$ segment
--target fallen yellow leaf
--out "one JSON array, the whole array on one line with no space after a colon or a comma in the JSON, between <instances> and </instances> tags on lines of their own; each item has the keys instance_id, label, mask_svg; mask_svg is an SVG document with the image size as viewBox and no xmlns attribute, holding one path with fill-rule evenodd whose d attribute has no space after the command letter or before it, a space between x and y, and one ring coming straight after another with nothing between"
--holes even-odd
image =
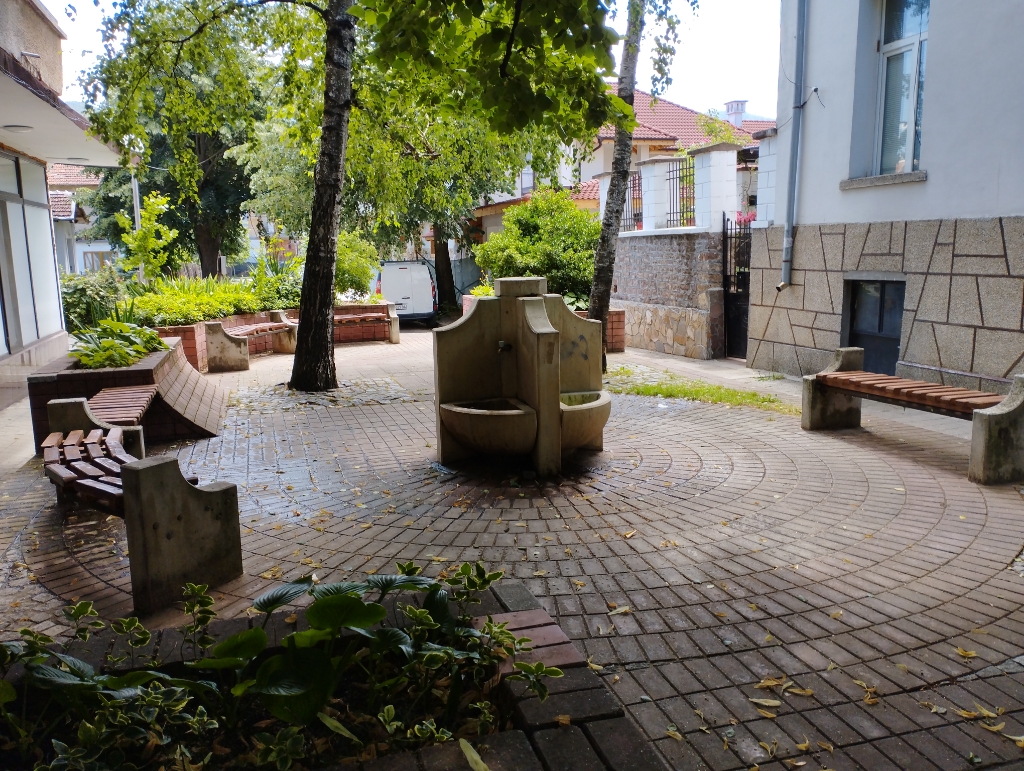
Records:
<instances>
[{"instance_id":1,"label":"fallen yellow leaf","mask_svg":"<svg viewBox=\"0 0 1024 771\"><path fill-rule=\"evenodd\" d=\"M667 730L666 735L679 741L683 741L683 736L678 731L672 730Z\"/></svg>"},{"instance_id":2,"label":"fallen yellow leaf","mask_svg":"<svg viewBox=\"0 0 1024 771\"><path fill-rule=\"evenodd\" d=\"M539 571L534 571L533 575L536 576L542 576L547 575L547 571L545 570L537 570Z\"/></svg>"},{"instance_id":3,"label":"fallen yellow leaf","mask_svg":"<svg viewBox=\"0 0 1024 771\"><path fill-rule=\"evenodd\" d=\"M975 702L975 706L978 710L979 714L986 718L995 718L999 716L1004 712L1003 708L997 708L997 712L993 712Z\"/></svg>"},{"instance_id":4,"label":"fallen yellow leaf","mask_svg":"<svg viewBox=\"0 0 1024 771\"><path fill-rule=\"evenodd\" d=\"M797 688L789 688L788 693L800 696L808 697L813 696L814 692L813 689Z\"/></svg>"},{"instance_id":5,"label":"fallen yellow leaf","mask_svg":"<svg viewBox=\"0 0 1024 771\"><path fill-rule=\"evenodd\" d=\"M752 610L756 611L760 609L758 607L756 604L752 603L748 603L748 607Z\"/></svg>"},{"instance_id":6,"label":"fallen yellow leaf","mask_svg":"<svg viewBox=\"0 0 1024 771\"><path fill-rule=\"evenodd\" d=\"M727 618L727 613L723 612L715 612L714 615L719 618Z\"/></svg>"},{"instance_id":7,"label":"fallen yellow leaf","mask_svg":"<svg viewBox=\"0 0 1024 771\"><path fill-rule=\"evenodd\" d=\"M782 705L782 702L780 700L772 699L750 698L749 699L752 703L768 707L777 707Z\"/></svg>"},{"instance_id":8,"label":"fallen yellow leaf","mask_svg":"<svg viewBox=\"0 0 1024 771\"><path fill-rule=\"evenodd\" d=\"M966 659L977 657L977 653L974 651L965 650L964 648L957 646L957 653Z\"/></svg>"},{"instance_id":9,"label":"fallen yellow leaf","mask_svg":"<svg viewBox=\"0 0 1024 771\"><path fill-rule=\"evenodd\" d=\"M830 754L834 752L834 746L829 743L821 741L817 741L817 746L829 752Z\"/></svg>"},{"instance_id":10,"label":"fallen yellow leaf","mask_svg":"<svg viewBox=\"0 0 1024 771\"><path fill-rule=\"evenodd\" d=\"M564 714L556 716L556 720L559 725L566 726L570 725L571 721L571 716L567 714Z\"/></svg>"},{"instance_id":11,"label":"fallen yellow leaf","mask_svg":"<svg viewBox=\"0 0 1024 771\"><path fill-rule=\"evenodd\" d=\"M970 633L975 634L988 634L988 631L983 629L977 628L973 629L972 629Z\"/></svg>"},{"instance_id":12,"label":"fallen yellow leaf","mask_svg":"<svg viewBox=\"0 0 1024 771\"><path fill-rule=\"evenodd\" d=\"M797 749L801 751L806 752L810 750L810 742L805 735L804 742L795 745Z\"/></svg>"},{"instance_id":13,"label":"fallen yellow leaf","mask_svg":"<svg viewBox=\"0 0 1024 771\"><path fill-rule=\"evenodd\" d=\"M631 613L631 610L629 606L621 606L623 607L618 607L608 613L609 616L614 615L629 613Z\"/></svg>"},{"instance_id":14,"label":"fallen yellow leaf","mask_svg":"<svg viewBox=\"0 0 1024 771\"><path fill-rule=\"evenodd\" d=\"M757 708L757 712L761 715L766 718L773 719L777 717L777 715L767 710L761 708Z\"/></svg>"},{"instance_id":15,"label":"fallen yellow leaf","mask_svg":"<svg viewBox=\"0 0 1024 771\"><path fill-rule=\"evenodd\" d=\"M605 668L601 665L599 665L592 662L592 657L588 657L587 662L589 668L595 671L601 671Z\"/></svg>"},{"instance_id":16,"label":"fallen yellow leaf","mask_svg":"<svg viewBox=\"0 0 1024 771\"><path fill-rule=\"evenodd\" d=\"M637 531L636 530L632 530L625 533L621 534L623 538L628 539L636 535Z\"/></svg>"},{"instance_id":17,"label":"fallen yellow leaf","mask_svg":"<svg viewBox=\"0 0 1024 771\"><path fill-rule=\"evenodd\" d=\"M971 720L977 719L981 715L977 712L964 710L958 708L954 708L953 712L962 717L966 719Z\"/></svg>"},{"instance_id":18,"label":"fallen yellow leaf","mask_svg":"<svg viewBox=\"0 0 1024 771\"><path fill-rule=\"evenodd\" d=\"M841 618L843 614L843 610L838 610L830 614L830 618L837 620Z\"/></svg>"},{"instance_id":19,"label":"fallen yellow leaf","mask_svg":"<svg viewBox=\"0 0 1024 771\"><path fill-rule=\"evenodd\" d=\"M1001 732L1006 725L1004 721L995 726L984 723L979 724L984 728L992 732Z\"/></svg>"}]
</instances>

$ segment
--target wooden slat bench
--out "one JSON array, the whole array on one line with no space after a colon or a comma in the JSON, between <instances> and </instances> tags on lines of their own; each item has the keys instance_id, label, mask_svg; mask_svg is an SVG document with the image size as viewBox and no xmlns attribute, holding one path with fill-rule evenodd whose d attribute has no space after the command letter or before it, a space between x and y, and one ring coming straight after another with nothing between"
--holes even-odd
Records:
<instances>
[{"instance_id":1,"label":"wooden slat bench","mask_svg":"<svg viewBox=\"0 0 1024 771\"><path fill-rule=\"evenodd\" d=\"M65 436L59 432L52 433L43 441L44 473L57 488L59 505L64 505L74 498L95 503L119 517L124 517L121 466L139 459L124 450L121 444L123 433L119 426L105 431L93 430L87 435L81 430L71 431ZM190 484L198 485L198 476L185 477Z\"/></svg>"},{"instance_id":2,"label":"wooden slat bench","mask_svg":"<svg viewBox=\"0 0 1024 771\"><path fill-rule=\"evenodd\" d=\"M333 318L333 338L335 343L366 341L385 341L398 344L400 340L399 321L395 303L387 303L373 306L358 306L351 308L344 306L335 307Z\"/></svg>"},{"instance_id":3,"label":"wooden slat bench","mask_svg":"<svg viewBox=\"0 0 1024 771\"><path fill-rule=\"evenodd\" d=\"M284 311L270 311L270 321L230 327L225 327L222 322L207 322L205 326L206 335L208 367L210 372L237 371L249 370L249 353L259 353L269 350L280 353L294 353L297 337L297 324L289 319Z\"/></svg>"},{"instance_id":4,"label":"wooden slat bench","mask_svg":"<svg viewBox=\"0 0 1024 771\"><path fill-rule=\"evenodd\" d=\"M140 424L143 416L157 394L159 389L157 385L134 386L105 388L88 400L88 405L93 414L102 421L119 426L136 426Z\"/></svg>"},{"instance_id":5,"label":"wooden slat bench","mask_svg":"<svg viewBox=\"0 0 1024 771\"><path fill-rule=\"evenodd\" d=\"M855 428L861 425L861 400L866 399L973 421L969 479L985 484L997 484L1024 480L1024 376L1017 376L1008 395L914 380L863 371L863 348L841 348L836 351L834 363L822 372L804 377L801 425L806 430L821 430Z\"/></svg>"}]
</instances>

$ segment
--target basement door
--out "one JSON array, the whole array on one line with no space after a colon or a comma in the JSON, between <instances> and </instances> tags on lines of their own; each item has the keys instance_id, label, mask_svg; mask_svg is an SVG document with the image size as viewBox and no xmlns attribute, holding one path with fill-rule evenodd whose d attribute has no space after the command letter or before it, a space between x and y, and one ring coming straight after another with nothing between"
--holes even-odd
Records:
<instances>
[{"instance_id":1,"label":"basement door","mask_svg":"<svg viewBox=\"0 0 1024 771\"><path fill-rule=\"evenodd\" d=\"M849 346L864 348L864 367L866 371L882 374L895 375L896 365L900 357L900 342L905 290L905 282L873 281L853 281L852 286L852 296Z\"/></svg>"}]
</instances>

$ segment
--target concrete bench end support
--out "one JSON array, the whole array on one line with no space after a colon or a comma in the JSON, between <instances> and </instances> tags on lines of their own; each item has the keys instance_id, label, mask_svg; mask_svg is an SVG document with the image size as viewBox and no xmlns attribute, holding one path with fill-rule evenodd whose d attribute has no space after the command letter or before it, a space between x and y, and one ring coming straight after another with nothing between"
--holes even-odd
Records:
<instances>
[{"instance_id":1,"label":"concrete bench end support","mask_svg":"<svg viewBox=\"0 0 1024 771\"><path fill-rule=\"evenodd\" d=\"M396 304L392 302L387 302L387 310L389 321L389 342L393 344L400 344L400 327L399 318L397 313Z\"/></svg>"},{"instance_id":2,"label":"concrete bench end support","mask_svg":"<svg viewBox=\"0 0 1024 771\"><path fill-rule=\"evenodd\" d=\"M968 472L968 479L983 484L1005 484L1024 480L1024 375L1017 375L1006 398L998 404L987 409L975 410L973 414L971 451Z\"/></svg>"},{"instance_id":3,"label":"concrete bench end support","mask_svg":"<svg viewBox=\"0 0 1024 771\"><path fill-rule=\"evenodd\" d=\"M222 322L205 322L207 346L208 372L245 371L249 369L249 347L247 338L231 335L226 332Z\"/></svg>"},{"instance_id":4,"label":"concrete bench end support","mask_svg":"<svg viewBox=\"0 0 1024 771\"><path fill-rule=\"evenodd\" d=\"M114 428L120 428L122 432L122 446L127 453L139 458L145 458L145 444L142 426L116 426L99 419L90 409L86 398L53 399L47 403L47 415L50 432L60 432L66 435L76 430L82 430L87 433L94 429L101 429L105 433Z\"/></svg>"},{"instance_id":5,"label":"concrete bench end support","mask_svg":"<svg viewBox=\"0 0 1024 771\"><path fill-rule=\"evenodd\" d=\"M272 348L275 353L295 354L297 339L298 323L291 321L285 310L274 310L269 312L270 322L286 324L288 328L272 332Z\"/></svg>"},{"instance_id":6,"label":"concrete bench end support","mask_svg":"<svg viewBox=\"0 0 1024 771\"><path fill-rule=\"evenodd\" d=\"M817 380L817 375L803 376L801 425L804 430L833 430L861 427L861 399L856 397L826 388L824 384ZM863 370L864 352L862 348L849 347L836 349L834 362L823 373Z\"/></svg>"},{"instance_id":7,"label":"concrete bench end support","mask_svg":"<svg viewBox=\"0 0 1024 771\"><path fill-rule=\"evenodd\" d=\"M243 573L237 488L234 483L218 482L194 488L183 476L176 457L159 456L126 464L122 467L125 519L130 554L132 589L135 613L144 616L165 608L180 600L185 582L218 586L239 577Z\"/></svg>"}]
</instances>

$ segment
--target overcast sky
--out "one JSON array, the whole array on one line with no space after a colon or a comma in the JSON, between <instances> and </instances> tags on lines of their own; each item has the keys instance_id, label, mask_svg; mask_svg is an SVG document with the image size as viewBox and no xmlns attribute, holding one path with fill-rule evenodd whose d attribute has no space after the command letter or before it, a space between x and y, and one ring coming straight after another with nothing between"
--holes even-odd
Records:
<instances>
[{"instance_id":1,"label":"overcast sky","mask_svg":"<svg viewBox=\"0 0 1024 771\"><path fill-rule=\"evenodd\" d=\"M748 99L748 115L771 118L776 117L779 40L780 0L701 0L699 9L694 15L684 0L674 0L681 18L680 43L672 69L673 82L665 96L669 100L703 112L713 108L724 114L724 102L735 99ZM64 100L70 101L82 100L82 92L77 82L81 71L91 65L102 46L98 30L104 9L109 9L111 0L101 0L98 6L88 0L43 0L69 38L64 43ZM649 90L651 81L649 40L643 49L638 78L638 87ZM625 24L624 12L612 22L622 32ZM617 5L624 9L626 0L618 0Z\"/></svg>"}]
</instances>

